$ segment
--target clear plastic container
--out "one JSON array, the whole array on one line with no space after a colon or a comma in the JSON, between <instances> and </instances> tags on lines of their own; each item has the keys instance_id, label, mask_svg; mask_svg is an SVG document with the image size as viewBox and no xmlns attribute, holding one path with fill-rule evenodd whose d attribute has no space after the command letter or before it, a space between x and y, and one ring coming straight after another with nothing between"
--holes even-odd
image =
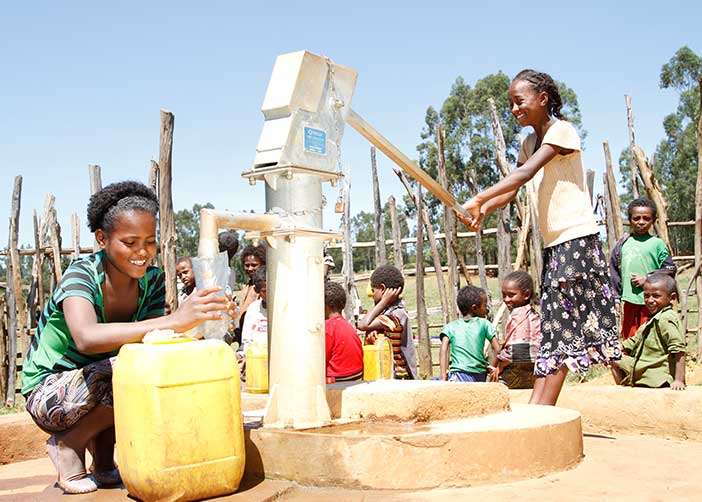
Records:
<instances>
[{"instance_id":1,"label":"clear plastic container","mask_svg":"<svg viewBox=\"0 0 702 502\"><path fill-rule=\"evenodd\" d=\"M217 294L224 296L228 286L230 273L227 252L223 251L213 258L194 257L191 259L197 290L213 286L218 286L223 289ZM198 337L208 339L215 339L224 340L228 330L230 322L230 318L226 312L222 312L222 318L217 320L212 320L206 321L195 328Z\"/></svg>"}]
</instances>

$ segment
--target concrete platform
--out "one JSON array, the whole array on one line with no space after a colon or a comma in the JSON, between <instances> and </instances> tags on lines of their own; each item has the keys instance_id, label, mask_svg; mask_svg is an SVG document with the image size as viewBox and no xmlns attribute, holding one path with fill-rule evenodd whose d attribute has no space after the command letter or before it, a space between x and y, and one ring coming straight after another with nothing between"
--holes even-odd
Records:
<instances>
[{"instance_id":1,"label":"concrete platform","mask_svg":"<svg viewBox=\"0 0 702 502\"><path fill-rule=\"evenodd\" d=\"M505 482L540 476L574 466L581 460L583 452L580 416L577 412L561 408L523 405L515 405L512 410L486 416L423 424L358 422L300 431L264 428L246 428L246 476L294 480L301 485L372 489L426 489L442 487L457 487L483 483Z\"/></svg>"},{"instance_id":2,"label":"concrete platform","mask_svg":"<svg viewBox=\"0 0 702 502\"><path fill-rule=\"evenodd\" d=\"M655 389L626 387L611 385L579 385L563 387L557 406L579 411L582 416L584 431L597 433L642 434L674 439L690 439L702 442L702 386L689 386L683 391L675 391L668 389ZM527 403L532 390L515 390L509 392L512 403Z\"/></svg>"},{"instance_id":3,"label":"concrete platform","mask_svg":"<svg viewBox=\"0 0 702 502\"><path fill-rule=\"evenodd\" d=\"M349 382L327 385L327 398L332 418L351 419L392 420L403 422L427 422L439 420L448 420L487 415L509 410L509 392L504 385L496 383L456 383L436 381L412 381L383 380L370 382Z\"/></svg>"}]
</instances>

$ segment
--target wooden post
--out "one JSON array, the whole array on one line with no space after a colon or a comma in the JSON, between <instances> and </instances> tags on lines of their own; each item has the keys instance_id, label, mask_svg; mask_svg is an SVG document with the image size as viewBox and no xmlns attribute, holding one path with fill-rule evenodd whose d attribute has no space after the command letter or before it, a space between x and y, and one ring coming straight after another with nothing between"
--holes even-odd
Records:
<instances>
[{"instance_id":1,"label":"wooden post","mask_svg":"<svg viewBox=\"0 0 702 502\"><path fill-rule=\"evenodd\" d=\"M158 191L159 170L158 163L152 159L150 162L149 185L148 185L154 192L154 193L158 195Z\"/></svg>"},{"instance_id":2,"label":"wooden post","mask_svg":"<svg viewBox=\"0 0 702 502\"><path fill-rule=\"evenodd\" d=\"M633 113L631 105L631 99L629 95L625 95L625 100L627 111L627 117L629 136L629 143L631 155L631 168L632 188L634 199L639 198L639 194L637 174L637 164L634 155L635 138Z\"/></svg>"},{"instance_id":3,"label":"wooden post","mask_svg":"<svg viewBox=\"0 0 702 502\"><path fill-rule=\"evenodd\" d=\"M88 164L89 179L90 189L90 194L92 195L99 191L102 187L101 174L101 167L98 165ZM100 246L95 239L93 242L93 252L96 253L101 249Z\"/></svg>"},{"instance_id":4,"label":"wooden post","mask_svg":"<svg viewBox=\"0 0 702 502\"><path fill-rule=\"evenodd\" d=\"M374 225L376 241L375 252L376 267L387 263L386 255L385 242L384 217L383 210L381 203L380 197L376 158L376 148L372 145L370 149L373 188L375 212Z\"/></svg>"},{"instance_id":5,"label":"wooden post","mask_svg":"<svg viewBox=\"0 0 702 502\"><path fill-rule=\"evenodd\" d=\"M50 236L51 249L53 264L54 286L58 284L62 276L61 259L61 255L60 251L61 247L61 229L57 219L57 214L55 208L51 207L50 214L49 230Z\"/></svg>"},{"instance_id":6,"label":"wooden post","mask_svg":"<svg viewBox=\"0 0 702 502\"><path fill-rule=\"evenodd\" d=\"M517 270L521 269L522 267L526 268L526 258L528 239L531 222L531 211L525 211L525 217L520 228L518 236L517 254L515 260L514 269Z\"/></svg>"},{"instance_id":7,"label":"wooden post","mask_svg":"<svg viewBox=\"0 0 702 502\"><path fill-rule=\"evenodd\" d=\"M422 205L422 194L421 185L417 186L417 194L414 198L415 204L417 208L416 255L416 292L417 314L418 338L418 369L420 378L424 379L431 378L432 374L432 363L430 339L425 299L424 282L424 273L423 252L424 248L423 223L423 217L424 211Z\"/></svg>"},{"instance_id":8,"label":"wooden post","mask_svg":"<svg viewBox=\"0 0 702 502\"><path fill-rule=\"evenodd\" d=\"M19 220L21 204L22 176L15 176L12 198L9 230L7 271L7 284L6 295L8 311L8 342L7 347L8 363L8 382L6 390L6 406L11 408L14 404L18 345L22 343L26 318L24 298L22 291L21 270L19 261L18 246Z\"/></svg>"},{"instance_id":9,"label":"wooden post","mask_svg":"<svg viewBox=\"0 0 702 502\"><path fill-rule=\"evenodd\" d=\"M689 280L687 288L683 290L679 289L679 293L681 293L680 302L680 309L681 329L683 337L686 339L689 320L689 297L691 293L692 287L696 284L701 272L701 265L694 266L694 270ZM696 354L698 363L702 362L700 359L699 348L698 349L698 353ZM697 315L699 319L702 314L698 305L698 310ZM697 334L699 338L699 329Z\"/></svg>"},{"instance_id":10,"label":"wooden post","mask_svg":"<svg viewBox=\"0 0 702 502\"><path fill-rule=\"evenodd\" d=\"M589 168L586 172L586 180L588 188L590 199L591 205L594 205L594 189L595 171L590 169Z\"/></svg>"},{"instance_id":11,"label":"wooden post","mask_svg":"<svg viewBox=\"0 0 702 502\"><path fill-rule=\"evenodd\" d=\"M622 235L623 231L622 216L619 198L617 193L616 182L614 175L609 145L607 141L603 141L603 147L605 156L606 168L607 189L606 198L608 200L612 210L613 229L614 231L615 242L618 242Z\"/></svg>"},{"instance_id":12,"label":"wooden post","mask_svg":"<svg viewBox=\"0 0 702 502\"><path fill-rule=\"evenodd\" d=\"M439 252L434 233L427 210L423 206L422 201L418 200L413 194L409 181L403 172L393 167L394 172L402 182L410 197L414 199L415 206L421 211L418 214L418 218L423 221L429 242L433 260L442 311L442 315L444 324L448 323L450 317L442 266Z\"/></svg>"},{"instance_id":13,"label":"wooden post","mask_svg":"<svg viewBox=\"0 0 702 502\"><path fill-rule=\"evenodd\" d=\"M350 320L354 318L355 307L353 294L353 290L355 286L353 263L353 252L351 234L350 191L351 181L350 170L347 170L344 177L341 181L342 185L342 198L344 206L344 210L342 218L342 230L343 236L342 247L343 259L342 274L344 278L344 287L347 297L345 312L346 319Z\"/></svg>"},{"instance_id":14,"label":"wooden post","mask_svg":"<svg viewBox=\"0 0 702 502\"><path fill-rule=\"evenodd\" d=\"M667 204L665 201L662 190L660 186L655 178L653 170L649 167L647 158L644 152L640 147L635 145L633 151L636 162L640 170L642 179L648 196L656 205L657 217L655 225L658 235L665 243L668 247L668 249L672 249L670 243L667 225L669 220L667 213Z\"/></svg>"},{"instance_id":15,"label":"wooden post","mask_svg":"<svg viewBox=\"0 0 702 502\"><path fill-rule=\"evenodd\" d=\"M403 270L403 260L401 238L401 233L398 215L397 213L396 202L394 196L390 195L388 199L388 204L390 212L392 229L393 251L393 258L394 266L401 271Z\"/></svg>"},{"instance_id":16,"label":"wooden post","mask_svg":"<svg viewBox=\"0 0 702 502\"><path fill-rule=\"evenodd\" d=\"M527 206L530 212L531 256L532 277L539 283L541 278L543 263L542 244L540 232L538 225L537 214L537 198L532 182L527 182L527 194L528 202Z\"/></svg>"},{"instance_id":17,"label":"wooden post","mask_svg":"<svg viewBox=\"0 0 702 502\"><path fill-rule=\"evenodd\" d=\"M27 327L34 328L37 324L36 313L37 307L41 301L43 309L43 292L42 269L41 265L43 256L41 250L40 233L40 229L37 211L33 210L33 224L35 247L35 252L33 257L32 270L32 276L28 298L27 307Z\"/></svg>"},{"instance_id":18,"label":"wooden post","mask_svg":"<svg viewBox=\"0 0 702 502\"><path fill-rule=\"evenodd\" d=\"M482 249L482 229L478 229L475 233L476 251L476 263L477 263L481 288L485 290L488 298L488 306L492 314L493 305L491 293L488 286L484 257ZM466 178L469 189L472 193L478 193L477 185L475 181L475 174L474 170L471 170L466 173Z\"/></svg>"},{"instance_id":19,"label":"wooden post","mask_svg":"<svg viewBox=\"0 0 702 502\"><path fill-rule=\"evenodd\" d=\"M695 241L694 245L695 265L699 270L702 265L702 111L698 122L697 133L698 159L698 170L696 182L695 199L695 232L694 237ZM697 346L698 348L697 361L702 363L702 274L698 274L696 282L697 303L698 307L697 318L698 322L697 335ZM702 110L702 77L699 81L700 95L700 110Z\"/></svg>"},{"instance_id":20,"label":"wooden post","mask_svg":"<svg viewBox=\"0 0 702 502\"><path fill-rule=\"evenodd\" d=\"M7 342L9 342L8 334L6 329L5 318L5 298L0 295L0 399L5 399L7 396L7 387L9 376L8 372L9 368L9 362Z\"/></svg>"},{"instance_id":21,"label":"wooden post","mask_svg":"<svg viewBox=\"0 0 702 502\"><path fill-rule=\"evenodd\" d=\"M78 215L74 212L71 219L72 229L72 239L73 247L74 251L72 255L72 259L78 259L80 256L80 224Z\"/></svg>"},{"instance_id":22,"label":"wooden post","mask_svg":"<svg viewBox=\"0 0 702 502\"><path fill-rule=\"evenodd\" d=\"M177 308L177 279L175 273L175 263L176 237L172 198L172 155L174 120L174 116L171 112L161 109L160 114L161 123L160 130L159 177L159 222L162 264L165 275L165 300L174 312Z\"/></svg>"},{"instance_id":23,"label":"wooden post","mask_svg":"<svg viewBox=\"0 0 702 502\"><path fill-rule=\"evenodd\" d=\"M453 320L458 317L458 312L455 299L456 299L460 283L457 271L457 259L453 244L456 239L457 228L456 225L456 218L452 210L444 205L443 212L445 243L449 274L448 303L451 307L449 308L448 319ZM444 143L445 137L444 132L440 124L436 125L436 137L439 181L443 188L448 190L449 188L445 165L445 160Z\"/></svg>"},{"instance_id":24,"label":"wooden post","mask_svg":"<svg viewBox=\"0 0 702 502\"><path fill-rule=\"evenodd\" d=\"M471 285L472 283L471 277L470 277L466 263L458 247L457 243L457 239L451 242L451 244L455 255L458 262L460 271L462 274L466 282L466 284Z\"/></svg>"},{"instance_id":25,"label":"wooden post","mask_svg":"<svg viewBox=\"0 0 702 502\"><path fill-rule=\"evenodd\" d=\"M608 179L606 171L603 175L603 185L605 193L604 197L605 209L605 217L606 231L608 247L608 251L610 254L616 245L617 241L615 234L615 225L613 217L613 211L609 195Z\"/></svg>"}]
</instances>

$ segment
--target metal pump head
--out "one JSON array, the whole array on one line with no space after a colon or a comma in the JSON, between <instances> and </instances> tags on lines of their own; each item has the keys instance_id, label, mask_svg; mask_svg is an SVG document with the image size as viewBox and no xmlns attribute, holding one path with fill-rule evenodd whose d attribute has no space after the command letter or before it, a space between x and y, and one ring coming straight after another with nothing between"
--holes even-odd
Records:
<instances>
[{"instance_id":1,"label":"metal pump head","mask_svg":"<svg viewBox=\"0 0 702 502\"><path fill-rule=\"evenodd\" d=\"M253 168L294 166L326 171L335 171L339 154L339 145L342 138L345 120L349 111L358 73L350 68L336 64L327 58L304 50L277 56L262 107L265 120L256 151Z\"/></svg>"}]
</instances>

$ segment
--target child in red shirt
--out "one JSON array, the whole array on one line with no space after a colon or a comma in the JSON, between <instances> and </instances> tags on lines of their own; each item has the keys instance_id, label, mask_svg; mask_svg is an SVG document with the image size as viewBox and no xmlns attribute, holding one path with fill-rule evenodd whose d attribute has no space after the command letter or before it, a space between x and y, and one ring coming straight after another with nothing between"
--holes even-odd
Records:
<instances>
[{"instance_id":1,"label":"child in red shirt","mask_svg":"<svg viewBox=\"0 0 702 502\"><path fill-rule=\"evenodd\" d=\"M346 295L344 289L340 284L329 281L324 286L325 305L326 363L326 374L327 378L333 377L335 381L350 381L361 380L363 376L363 349L360 338L357 334L355 328L341 315L346 303Z\"/></svg>"}]
</instances>

